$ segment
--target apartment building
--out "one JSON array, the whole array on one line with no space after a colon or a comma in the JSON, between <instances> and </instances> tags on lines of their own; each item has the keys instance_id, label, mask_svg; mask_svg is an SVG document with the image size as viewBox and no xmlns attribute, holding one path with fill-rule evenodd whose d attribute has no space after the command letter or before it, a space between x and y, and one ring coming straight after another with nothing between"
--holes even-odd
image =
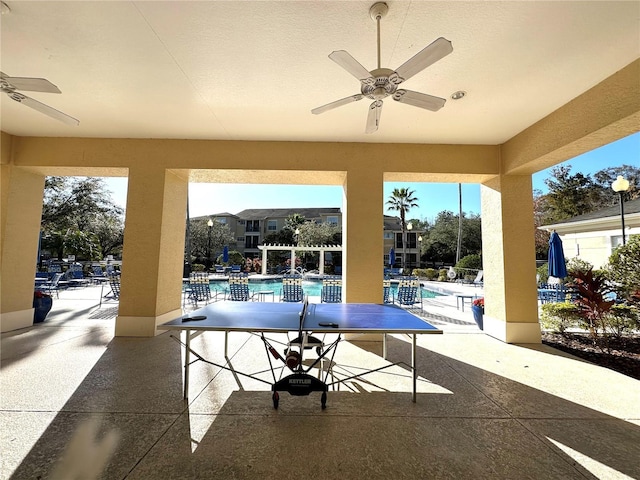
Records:
<instances>
[{"instance_id":1,"label":"apartment building","mask_svg":"<svg viewBox=\"0 0 640 480\"><path fill-rule=\"evenodd\" d=\"M208 216L213 220L228 226L233 233L237 244L228 246L248 258L261 257L261 252L257 247L263 243L265 236L278 232L284 228L287 219L292 215L297 214L309 221L314 221L318 223L329 223L342 226L342 214L340 208L302 208L298 209L284 208L273 208L271 209L247 209L235 214L224 212ZM403 267L403 256L406 252L406 266L411 269L419 265L420 239L423 232L411 229L405 232L406 245L403 249L403 239L400 218L384 215L384 250L383 255L384 265L389 265L389 251L393 246L396 256L396 267Z\"/></svg>"}]
</instances>

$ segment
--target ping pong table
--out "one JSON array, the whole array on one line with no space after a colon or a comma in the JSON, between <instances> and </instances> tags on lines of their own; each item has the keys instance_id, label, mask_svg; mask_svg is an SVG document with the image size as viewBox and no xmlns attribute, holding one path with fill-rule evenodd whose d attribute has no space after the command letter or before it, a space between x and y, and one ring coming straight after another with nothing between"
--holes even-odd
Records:
<instances>
[{"instance_id":1,"label":"ping pong table","mask_svg":"<svg viewBox=\"0 0 640 480\"><path fill-rule=\"evenodd\" d=\"M185 343L175 337L185 348L184 375L184 399L188 398L189 378L189 368L191 364L200 361L270 384L274 406L278 408L279 392L286 391L292 395L308 395L314 391L322 392L321 405L325 409L328 387L339 383L396 365L406 363L400 362L388 365L333 382L327 382L329 371L325 373L324 379L310 375L309 371L330 355L331 363L343 334L383 334L383 356L386 360L386 334L406 334L412 337L411 359L412 389L412 402L416 402L417 373L416 368L416 343L418 334L439 334L443 332L405 309L391 304L337 303L309 304L307 299L304 303L277 303L224 301L211 304L157 327L162 330L186 331ZM225 332L225 359L227 355L227 337L230 332L246 332L259 335L264 344L274 382L268 382L251 374L242 373L225 365L221 365L205 359L191 348L191 340L206 331ZM289 344L284 356L280 355L265 334L298 332L297 340ZM289 375L277 381L271 357L283 363L293 372ZM310 366L303 366L302 358L305 350L316 346L318 356ZM318 340L310 334L316 335L325 334L338 334L337 339L327 346L312 343ZM192 362L191 353L195 358Z\"/></svg>"}]
</instances>

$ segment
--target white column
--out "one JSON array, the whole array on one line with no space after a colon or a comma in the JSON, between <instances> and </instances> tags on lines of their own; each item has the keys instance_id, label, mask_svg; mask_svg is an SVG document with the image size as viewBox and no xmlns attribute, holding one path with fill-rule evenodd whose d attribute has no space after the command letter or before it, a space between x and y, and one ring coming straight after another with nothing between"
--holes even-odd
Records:
<instances>
[{"instance_id":1,"label":"white column","mask_svg":"<svg viewBox=\"0 0 640 480\"><path fill-rule=\"evenodd\" d=\"M267 271L267 255L268 251L266 245L262 250L262 264L261 271L262 275L266 275Z\"/></svg>"}]
</instances>

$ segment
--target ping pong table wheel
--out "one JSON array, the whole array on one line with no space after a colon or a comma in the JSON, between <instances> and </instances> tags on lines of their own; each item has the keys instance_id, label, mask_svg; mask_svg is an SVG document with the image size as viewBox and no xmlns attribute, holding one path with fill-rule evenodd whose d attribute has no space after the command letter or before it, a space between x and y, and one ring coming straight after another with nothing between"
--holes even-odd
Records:
<instances>
[{"instance_id":1,"label":"ping pong table wheel","mask_svg":"<svg viewBox=\"0 0 640 480\"><path fill-rule=\"evenodd\" d=\"M323 410L326 409L326 404L327 396L326 392L323 392L321 396L321 407Z\"/></svg>"},{"instance_id":2,"label":"ping pong table wheel","mask_svg":"<svg viewBox=\"0 0 640 480\"><path fill-rule=\"evenodd\" d=\"M278 409L279 403L279 395L277 391L274 391L272 397L273 401L274 409Z\"/></svg>"}]
</instances>

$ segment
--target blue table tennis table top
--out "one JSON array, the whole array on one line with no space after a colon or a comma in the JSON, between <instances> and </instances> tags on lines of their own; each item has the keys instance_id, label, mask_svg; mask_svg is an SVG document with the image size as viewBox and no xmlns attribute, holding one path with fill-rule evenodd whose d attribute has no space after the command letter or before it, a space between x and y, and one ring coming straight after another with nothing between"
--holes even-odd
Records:
<instances>
[{"instance_id":1,"label":"blue table tennis table top","mask_svg":"<svg viewBox=\"0 0 640 480\"><path fill-rule=\"evenodd\" d=\"M161 330L196 330L262 332L278 332L283 333L300 330L300 315L304 307L303 303L239 302L223 301L213 303L157 327ZM307 309L302 330L323 333L398 333L415 334L442 333L442 331L417 316L398 306L364 303L309 303ZM201 320L188 320L197 316L206 316ZM333 326L322 326L321 323L329 323Z\"/></svg>"}]
</instances>

